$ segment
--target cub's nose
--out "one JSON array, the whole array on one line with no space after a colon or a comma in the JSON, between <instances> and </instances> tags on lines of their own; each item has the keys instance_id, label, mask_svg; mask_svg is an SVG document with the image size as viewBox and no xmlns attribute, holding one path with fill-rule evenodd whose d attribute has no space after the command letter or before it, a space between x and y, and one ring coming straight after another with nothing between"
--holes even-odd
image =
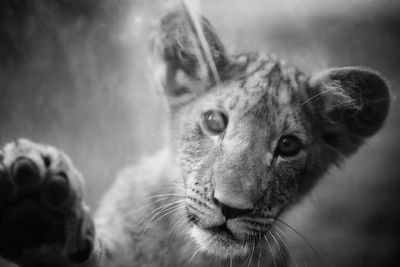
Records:
<instances>
[{"instance_id":1,"label":"cub's nose","mask_svg":"<svg viewBox=\"0 0 400 267\"><path fill-rule=\"evenodd\" d=\"M253 210L253 205L249 204L251 205L237 207L226 204L220 201L218 198L214 197L214 203L221 208L221 211L224 216L225 216L226 220L231 219L232 219L250 214Z\"/></svg>"}]
</instances>

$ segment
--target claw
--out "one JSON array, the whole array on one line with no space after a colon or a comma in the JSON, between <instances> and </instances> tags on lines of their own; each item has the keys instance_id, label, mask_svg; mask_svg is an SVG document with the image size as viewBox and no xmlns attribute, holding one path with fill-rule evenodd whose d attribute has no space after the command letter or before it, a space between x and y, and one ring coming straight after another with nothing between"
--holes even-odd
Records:
<instances>
[{"instance_id":1,"label":"claw","mask_svg":"<svg viewBox=\"0 0 400 267\"><path fill-rule=\"evenodd\" d=\"M40 172L38 168L33 161L27 158L23 157L21 157L14 162L11 168L11 172L15 182L21 190L28 190L33 188L37 185L38 185L42 182L42 178L40 174Z\"/></svg>"}]
</instances>

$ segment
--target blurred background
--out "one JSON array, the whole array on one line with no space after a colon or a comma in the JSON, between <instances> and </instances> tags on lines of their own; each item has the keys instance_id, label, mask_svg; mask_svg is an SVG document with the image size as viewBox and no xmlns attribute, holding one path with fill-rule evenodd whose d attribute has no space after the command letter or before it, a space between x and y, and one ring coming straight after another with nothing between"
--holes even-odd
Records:
<instances>
[{"instance_id":1,"label":"blurred background","mask_svg":"<svg viewBox=\"0 0 400 267\"><path fill-rule=\"evenodd\" d=\"M177 1L155 0L151 1L141 0L1 0L0 5L0 140L2 144L18 137L25 137L38 142L49 143L65 151L84 175L87 185L87 200L93 209L120 169L157 150L163 143L162 129L166 112L152 82L146 55L146 40L152 24ZM312 73L327 67L350 65L363 65L376 69L384 75L391 86L393 100L389 117L383 130L369 141L356 155L339 169L333 169L306 199L286 214L284 220L301 234L284 227L294 260L293 266L399 266L400 238L400 121L397 97L400 84L400 2L396 0L254 0L250 1L230 0L204 0L192 2L211 22L229 49L237 52L258 50L272 52L306 72Z\"/></svg>"}]
</instances>

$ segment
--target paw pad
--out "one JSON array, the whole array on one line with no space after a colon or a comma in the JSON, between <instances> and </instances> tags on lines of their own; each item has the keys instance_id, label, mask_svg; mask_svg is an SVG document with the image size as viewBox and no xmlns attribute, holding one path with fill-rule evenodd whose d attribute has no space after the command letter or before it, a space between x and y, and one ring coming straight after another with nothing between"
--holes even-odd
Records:
<instances>
[{"instance_id":1,"label":"paw pad","mask_svg":"<svg viewBox=\"0 0 400 267\"><path fill-rule=\"evenodd\" d=\"M22 157L18 159L12 164L11 171L15 184L22 190L31 190L33 189L42 182L43 178L41 177L39 169L33 161L27 158Z\"/></svg>"},{"instance_id":2,"label":"paw pad","mask_svg":"<svg viewBox=\"0 0 400 267\"><path fill-rule=\"evenodd\" d=\"M70 190L70 186L67 180L67 178L65 174L61 173L51 177L44 185L43 188L43 198L45 203L53 207L59 207L63 205L69 198Z\"/></svg>"},{"instance_id":3,"label":"paw pad","mask_svg":"<svg viewBox=\"0 0 400 267\"><path fill-rule=\"evenodd\" d=\"M82 218L83 214L82 191L82 184L80 175L75 169L69 159L60 151L52 147L39 145L26 140L15 142L7 144L3 149L4 155L0 150L0 255L11 260L17 260L29 254L43 253L48 249L60 252L70 239L71 231ZM90 240L83 242L88 235L78 236L84 240L74 247L70 258L77 262L83 261L89 257L93 248ZM84 220L92 220L89 216ZM60 266L58 265L44 265L48 266ZM35 266L45 266L43 265L31 265Z\"/></svg>"}]
</instances>

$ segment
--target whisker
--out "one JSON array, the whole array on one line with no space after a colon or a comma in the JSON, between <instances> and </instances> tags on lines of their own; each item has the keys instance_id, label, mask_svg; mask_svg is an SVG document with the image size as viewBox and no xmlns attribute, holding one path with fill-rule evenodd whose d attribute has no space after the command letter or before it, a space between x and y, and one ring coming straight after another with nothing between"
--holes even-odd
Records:
<instances>
[{"instance_id":1,"label":"whisker","mask_svg":"<svg viewBox=\"0 0 400 267\"><path fill-rule=\"evenodd\" d=\"M183 202L185 202L184 198L179 200L173 201L174 202L167 203L161 206L154 209L143 218L144 219L154 213L165 208L167 208L172 205L175 204Z\"/></svg>"},{"instance_id":2,"label":"whisker","mask_svg":"<svg viewBox=\"0 0 400 267\"><path fill-rule=\"evenodd\" d=\"M273 253L271 246L266 236L264 234L264 237L266 241L271 254L272 260L273 258L274 266L277 267L276 261L274 256Z\"/></svg>"},{"instance_id":3,"label":"whisker","mask_svg":"<svg viewBox=\"0 0 400 267\"><path fill-rule=\"evenodd\" d=\"M201 249L200 245L198 248L191 257L190 256L189 263L190 263Z\"/></svg>"},{"instance_id":4,"label":"whisker","mask_svg":"<svg viewBox=\"0 0 400 267\"><path fill-rule=\"evenodd\" d=\"M181 198L181 199L187 197L183 194L173 193L169 193L167 194L162 194L154 195L144 198L144 200L147 200L157 198L157 199L145 205L132 210L124 214L124 217L127 218L133 214L135 214L140 210L150 206L158 202L165 201L169 199L178 198L178 199ZM147 214L149 215L158 210L158 208ZM143 219L144 219L148 216L146 215ZM140 223L142 220L139 222Z\"/></svg>"},{"instance_id":5,"label":"whisker","mask_svg":"<svg viewBox=\"0 0 400 267\"><path fill-rule=\"evenodd\" d=\"M192 188L188 185L184 183L173 182L172 185L175 185L173 186L189 189L190 189Z\"/></svg>"},{"instance_id":6,"label":"whisker","mask_svg":"<svg viewBox=\"0 0 400 267\"><path fill-rule=\"evenodd\" d=\"M164 198L166 199L160 199L147 204L143 206L138 207L130 210L129 211L124 213L123 216L124 219L129 219L132 215L136 215L137 213L137 212L158 202L164 201L168 199L169 198Z\"/></svg>"},{"instance_id":7,"label":"whisker","mask_svg":"<svg viewBox=\"0 0 400 267\"><path fill-rule=\"evenodd\" d=\"M298 261L296 256L295 258L293 254L291 251L285 242L285 241L279 233L275 232L275 234L277 237L277 238L281 240L281 242L286 249L289 254L290 259L293 259L295 261L296 267L299 267ZM302 259L304 264L305 264L306 267L307 265L304 260L302 256L300 255L299 255ZM279 228L274 225L274 228L281 231L283 234L283 231L279 229Z\"/></svg>"},{"instance_id":8,"label":"whisker","mask_svg":"<svg viewBox=\"0 0 400 267\"><path fill-rule=\"evenodd\" d=\"M177 207L172 208L167 211L163 211L167 213L165 213L152 223L154 224L158 222L159 221L161 221L161 219L177 211L182 208L181 206L177 206Z\"/></svg>"},{"instance_id":9,"label":"whisker","mask_svg":"<svg viewBox=\"0 0 400 267\"><path fill-rule=\"evenodd\" d=\"M194 247L198 247L198 246L194 239L190 238L188 237L190 236L185 236L183 235L187 235L191 232L189 231L184 231L181 233L180 234L187 238L187 242L182 246L182 250L189 249L190 249L190 245L191 247L192 245L194 250Z\"/></svg>"},{"instance_id":10,"label":"whisker","mask_svg":"<svg viewBox=\"0 0 400 267\"><path fill-rule=\"evenodd\" d=\"M190 189L191 188L180 185L177 185L176 188L180 190L181 190L186 193L186 189Z\"/></svg>"},{"instance_id":11,"label":"whisker","mask_svg":"<svg viewBox=\"0 0 400 267\"><path fill-rule=\"evenodd\" d=\"M304 266L308 266L307 262L305 261L301 253L300 252L296 253L295 252L296 256L295 258L294 252L292 253L288 246L285 242L285 240L290 243L293 241L288 237L286 233L280 229L277 225L273 225L275 226L273 227L281 233L275 232L275 233L280 240L282 240L284 246L286 246L288 252L291 256L290 257L295 260L296 266L299 267L299 265L298 261L301 260ZM300 257L300 259L299 259L296 257Z\"/></svg>"},{"instance_id":12,"label":"whisker","mask_svg":"<svg viewBox=\"0 0 400 267\"><path fill-rule=\"evenodd\" d=\"M169 193L171 194L163 194L153 195L148 197L142 198L145 200L151 199L159 197L185 197L185 195L181 194L173 193Z\"/></svg>"},{"instance_id":13,"label":"whisker","mask_svg":"<svg viewBox=\"0 0 400 267\"><path fill-rule=\"evenodd\" d=\"M185 221L181 220L177 220L174 224L169 232L169 236L168 240L172 240L177 231L185 225Z\"/></svg>"},{"instance_id":14,"label":"whisker","mask_svg":"<svg viewBox=\"0 0 400 267\"><path fill-rule=\"evenodd\" d=\"M290 244L291 242L291 240L285 232L276 225L273 225L273 227L281 233Z\"/></svg>"},{"instance_id":15,"label":"whisker","mask_svg":"<svg viewBox=\"0 0 400 267\"><path fill-rule=\"evenodd\" d=\"M261 246L259 246L259 253L257 267L260 267L260 263L261 253Z\"/></svg>"},{"instance_id":16,"label":"whisker","mask_svg":"<svg viewBox=\"0 0 400 267\"><path fill-rule=\"evenodd\" d=\"M161 183L153 185L146 185L146 188L153 190L160 189L168 190L172 190L177 186L174 183L176 182L170 182L166 183L168 182L162 183L161 181ZM179 183L175 183L177 184L179 184Z\"/></svg>"},{"instance_id":17,"label":"whisker","mask_svg":"<svg viewBox=\"0 0 400 267\"><path fill-rule=\"evenodd\" d=\"M310 239L306 236L302 234L294 228L282 220L277 218L276 221L279 222L280 222L291 230L298 235L301 239L305 241L305 242L311 249L315 255L322 259L321 257L314 247L312 243L313 243L311 239Z\"/></svg>"},{"instance_id":18,"label":"whisker","mask_svg":"<svg viewBox=\"0 0 400 267\"><path fill-rule=\"evenodd\" d=\"M153 225L154 224L159 221L166 216L184 207L180 206L179 207L179 203L177 207L172 207L168 208L162 212L167 212L165 213L161 216L155 220L153 221Z\"/></svg>"},{"instance_id":19,"label":"whisker","mask_svg":"<svg viewBox=\"0 0 400 267\"><path fill-rule=\"evenodd\" d=\"M261 266L260 265L261 251L261 246L259 246L259 254L258 258L257 267ZM257 226L258 228L258 240L261 240L261 231L259 226Z\"/></svg>"},{"instance_id":20,"label":"whisker","mask_svg":"<svg viewBox=\"0 0 400 267\"><path fill-rule=\"evenodd\" d=\"M153 225L157 223L159 221L166 216L167 216L172 213L179 209L181 207L169 207L169 208L160 212L159 213L160 216L162 213L162 216L161 216L155 220L149 220L149 221L144 228L142 232L142 237L146 231Z\"/></svg>"},{"instance_id":21,"label":"whisker","mask_svg":"<svg viewBox=\"0 0 400 267\"><path fill-rule=\"evenodd\" d=\"M161 212L171 206L175 204L178 204L185 201L186 200L180 200L169 203L168 203L157 208L156 208L149 213L140 220L137 224L139 225L148 218L153 215L154 216L150 218L152 219L158 215Z\"/></svg>"},{"instance_id":22,"label":"whisker","mask_svg":"<svg viewBox=\"0 0 400 267\"><path fill-rule=\"evenodd\" d=\"M131 215L136 215L137 212L145 208L153 205L156 203L164 201L175 198L175 197L179 199L180 198L184 198L185 196L181 194L158 194L160 195L155 195L144 198L144 200L159 198L151 202L144 205L131 210L125 213L124 214L124 218L128 218L128 220ZM138 224L140 224L142 220L146 218L149 215L160 208L162 207L158 207L158 208L152 211L145 216Z\"/></svg>"},{"instance_id":23,"label":"whisker","mask_svg":"<svg viewBox=\"0 0 400 267\"><path fill-rule=\"evenodd\" d=\"M155 210L158 210L150 219L146 225L144 231L143 229L142 237L145 231L146 231L148 227L156 217L164 212L168 211L172 209L176 208L178 207L173 207L173 205L176 205L181 203L185 201L186 200L179 200L165 205ZM151 212L154 213L154 212L155 211ZM164 217L164 216L165 215L161 216ZM141 221L143 221L142 219ZM140 222L139 223L140 225Z\"/></svg>"},{"instance_id":24,"label":"whisker","mask_svg":"<svg viewBox=\"0 0 400 267\"><path fill-rule=\"evenodd\" d=\"M253 255L255 248L255 243L254 238L255 237L251 236L250 241L251 247L252 245L251 253L249 255L247 266L248 267L250 266L251 261L253 257Z\"/></svg>"},{"instance_id":25,"label":"whisker","mask_svg":"<svg viewBox=\"0 0 400 267\"><path fill-rule=\"evenodd\" d=\"M278 242L273 233L271 230L268 230L269 235L271 236L276 245L277 246L278 246L280 254L282 255L282 257L286 264L287 266L289 263L289 259L288 261L287 256L285 252L286 248L282 248L282 246L280 242Z\"/></svg>"},{"instance_id":26,"label":"whisker","mask_svg":"<svg viewBox=\"0 0 400 267\"><path fill-rule=\"evenodd\" d=\"M177 234L183 237L185 237L186 234L186 238L189 239L189 240L194 242L194 241L190 236L191 230L189 229L187 229L181 232L178 232ZM185 246L190 245L188 243L183 247L187 247Z\"/></svg>"},{"instance_id":27,"label":"whisker","mask_svg":"<svg viewBox=\"0 0 400 267\"><path fill-rule=\"evenodd\" d=\"M212 257L209 257L209 260L207 266L210 266L211 265Z\"/></svg>"},{"instance_id":28,"label":"whisker","mask_svg":"<svg viewBox=\"0 0 400 267\"><path fill-rule=\"evenodd\" d=\"M301 107L302 106L312 100L319 96L329 92L331 91L338 90L335 88L332 88L328 89L319 93L314 95L305 101L301 103Z\"/></svg>"},{"instance_id":29,"label":"whisker","mask_svg":"<svg viewBox=\"0 0 400 267\"><path fill-rule=\"evenodd\" d=\"M147 204L134 210L134 211L138 211L139 210L155 204L155 203L171 199L170 197L164 197L159 199L158 199Z\"/></svg>"}]
</instances>

